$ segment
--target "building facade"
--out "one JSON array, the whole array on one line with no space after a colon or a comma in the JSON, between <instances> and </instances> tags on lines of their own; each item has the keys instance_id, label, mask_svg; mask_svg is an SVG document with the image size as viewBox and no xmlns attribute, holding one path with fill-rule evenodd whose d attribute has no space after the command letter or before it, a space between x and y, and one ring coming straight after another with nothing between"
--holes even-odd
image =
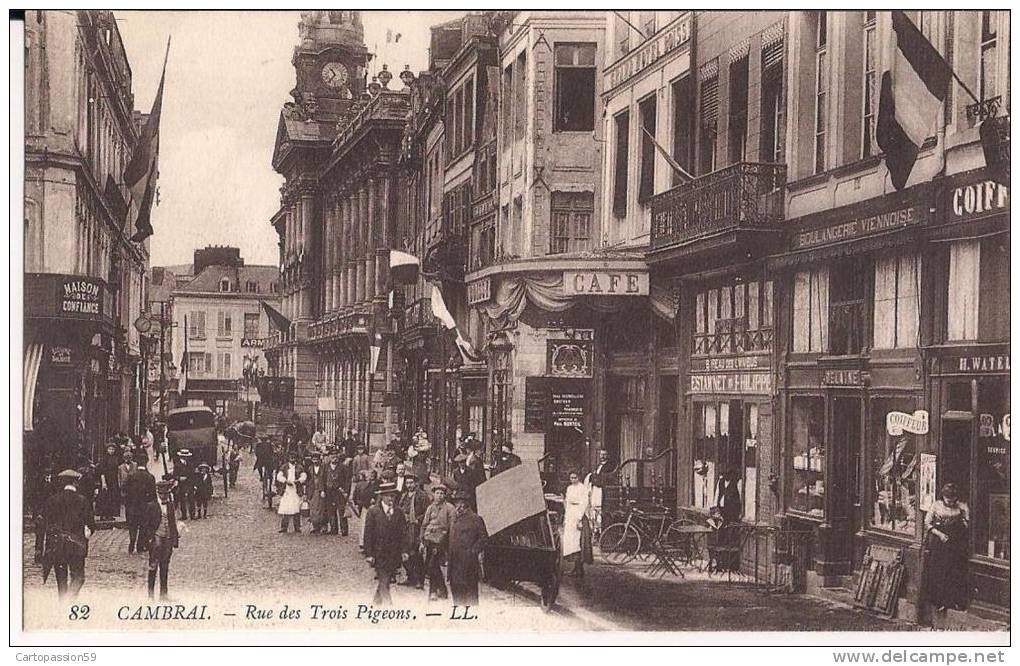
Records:
<instances>
[{"instance_id":1,"label":"building facade","mask_svg":"<svg viewBox=\"0 0 1020 666\"><path fill-rule=\"evenodd\" d=\"M130 158L144 117L134 111L130 68L113 13L96 11L33 11L26 14L25 221L25 339L24 420L26 480L49 466L60 468L77 465L82 457L97 457L108 438L119 432L137 434L143 421L145 372L139 334L133 324L144 311L149 242L135 243L129 240L134 230L126 228L127 192L121 175Z\"/></svg>"},{"instance_id":2,"label":"building facade","mask_svg":"<svg viewBox=\"0 0 1020 666\"><path fill-rule=\"evenodd\" d=\"M956 482L971 511L971 560L966 573L971 615L1008 617L1009 550L1002 510L1008 503L1009 392L1003 381L1010 368L1001 343L1008 339L1008 188L986 169L977 126L993 105L1001 116L1009 116L1006 59L999 46L1009 33L1008 18L999 12L917 11L906 13L983 103L977 106L956 82L903 190L894 191L875 139L878 76L891 66L880 46L892 40L888 12L792 12L789 17L788 180L783 248L767 261L776 285L776 341L780 383L778 411L784 445L781 490L784 523L815 533L813 560L825 584L859 571L866 552L892 551L904 561L901 615L923 616L924 518L943 483Z\"/></svg>"},{"instance_id":3,"label":"building facade","mask_svg":"<svg viewBox=\"0 0 1020 666\"><path fill-rule=\"evenodd\" d=\"M170 293L170 304L161 306L170 322L166 336L171 357L165 377L177 377L181 373L186 375L183 395L178 382L167 378L166 396L175 406L206 405L218 414L235 418L251 418L255 404L260 402L256 381L267 373L269 367L262 349L274 327L262 302L274 308L280 308L279 270L276 266L246 265L236 247L209 246L195 251L194 262L183 278L177 280ZM176 372L170 369L171 364L177 366Z\"/></svg>"}]
</instances>

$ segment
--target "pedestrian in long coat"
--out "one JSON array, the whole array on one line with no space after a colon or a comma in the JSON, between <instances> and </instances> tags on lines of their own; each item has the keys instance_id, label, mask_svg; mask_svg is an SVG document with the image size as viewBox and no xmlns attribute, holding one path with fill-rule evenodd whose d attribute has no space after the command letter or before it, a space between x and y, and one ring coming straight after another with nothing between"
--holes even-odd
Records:
<instances>
[{"instance_id":1,"label":"pedestrian in long coat","mask_svg":"<svg viewBox=\"0 0 1020 666\"><path fill-rule=\"evenodd\" d=\"M348 494L350 486L350 470L349 461L341 459L342 453L334 452L325 466L323 470L325 497L325 522L330 534L348 536L349 528L346 512L347 513Z\"/></svg>"},{"instance_id":2,"label":"pedestrian in long coat","mask_svg":"<svg viewBox=\"0 0 1020 666\"><path fill-rule=\"evenodd\" d=\"M139 467L125 479L124 487L125 493L125 512L129 535L128 553L145 550L145 540L142 531L143 507L156 497L156 481L152 474L144 467Z\"/></svg>"},{"instance_id":3,"label":"pedestrian in long coat","mask_svg":"<svg viewBox=\"0 0 1020 666\"><path fill-rule=\"evenodd\" d=\"M326 508L325 468L322 464L320 453L313 453L311 457L311 464L308 469L308 480L305 495L309 508L309 517L312 527L311 534L324 533L328 518Z\"/></svg>"},{"instance_id":4,"label":"pedestrian in long coat","mask_svg":"<svg viewBox=\"0 0 1020 666\"><path fill-rule=\"evenodd\" d=\"M408 558L407 523L403 514L395 504L396 492L395 484L390 483L380 484L376 494L378 502L369 509L365 517L365 532L364 539L366 560L376 571L377 586L373 600L373 604L380 606L392 605L390 586L397 570Z\"/></svg>"},{"instance_id":5,"label":"pedestrian in long coat","mask_svg":"<svg viewBox=\"0 0 1020 666\"><path fill-rule=\"evenodd\" d=\"M409 556L404 566L407 574L407 579L404 584L422 589L424 588L425 569L423 556L416 546L419 542L422 523L424 516L429 504L429 497L421 488L415 475L405 475L405 491L400 498L400 508L407 521L408 537L408 543L413 545L409 549Z\"/></svg>"},{"instance_id":6,"label":"pedestrian in long coat","mask_svg":"<svg viewBox=\"0 0 1020 666\"><path fill-rule=\"evenodd\" d=\"M85 562L88 552L88 539L95 530L95 521L89 503L78 491L74 483L82 476L74 470L66 470L58 475L57 484L61 488L50 496L43 507L42 518L42 528L44 536L43 555L43 575L44 583L51 569L55 574L59 596L63 597L68 594L76 596L85 582Z\"/></svg>"},{"instance_id":7,"label":"pedestrian in long coat","mask_svg":"<svg viewBox=\"0 0 1020 666\"><path fill-rule=\"evenodd\" d=\"M295 532L301 532L301 498L304 492L304 486L308 480L307 472L298 463L298 456L296 452L291 452L288 456L288 463L279 469L276 476L277 486L277 493L281 495L281 499L277 512L281 517L281 527L279 532L283 533L287 531L290 520L293 519Z\"/></svg>"},{"instance_id":8,"label":"pedestrian in long coat","mask_svg":"<svg viewBox=\"0 0 1020 666\"><path fill-rule=\"evenodd\" d=\"M121 503L124 503L125 486L127 478L138 466L136 455L133 451L125 451L123 454L123 460L118 469L118 485L121 496Z\"/></svg>"},{"instance_id":9,"label":"pedestrian in long coat","mask_svg":"<svg viewBox=\"0 0 1020 666\"><path fill-rule=\"evenodd\" d=\"M456 509L451 525L448 552L448 574L450 589L454 603L465 605L478 604L479 584L484 549L488 536L484 520L473 511L470 505L471 496L461 489L454 493Z\"/></svg>"},{"instance_id":10,"label":"pedestrian in long coat","mask_svg":"<svg viewBox=\"0 0 1020 666\"><path fill-rule=\"evenodd\" d=\"M180 508L180 520L196 519L195 491L196 473L191 461L192 455L189 449L181 449L176 453L177 460L174 467L174 473L177 484L173 489L174 503Z\"/></svg>"},{"instance_id":11,"label":"pedestrian in long coat","mask_svg":"<svg viewBox=\"0 0 1020 666\"><path fill-rule=\"evenodd\" d=\"M100 486L100 491L96 501L96 512L102 519L111 519L119 516L121 496L119 485L119 467L123 459L118 446L111 442L107 447L107 453L98 467Z\"/></svg>"},{"instance_id":12,"label":"pedestrian in long coat","mask_svg":"<svg viewBox=\"0 0 1020 666\"><path fill-rule=\"evenodd\" d=\"M153 598L157 573L160 581L160 598L165 600L168 590L169 567L173 551L179 544L179 534L176 518L176 509L171 499L172 481L165 480L159 482L156 487L157 498L147 503L143 509L144 534L149 554L147 585L149 597Z\"/></svg>"}]
</instances>

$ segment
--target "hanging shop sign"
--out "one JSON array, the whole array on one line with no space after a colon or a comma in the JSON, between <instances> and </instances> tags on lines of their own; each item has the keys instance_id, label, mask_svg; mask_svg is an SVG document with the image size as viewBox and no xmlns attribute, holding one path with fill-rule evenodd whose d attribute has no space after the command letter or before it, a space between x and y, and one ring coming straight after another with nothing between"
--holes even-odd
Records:
<instances>
[{"instance_id":1,"label":"hanging shop sign","mask_svg":"<svg viewBox=\"0 0 1020 666\"><path fill-rule=\"evenodd\" d=\"M82 277L69 277L62 278L58 283L58 290L57 303L59 315L92 318L98 318L102 316L102 299L104 287L103 283L97 279Z\"/></svg>"},{"instance_id":2,"label":"hanging shop sign","mask_svg":"<svg viewBox=\"0 0 1020 666\"><path fill-rule=\"evenodd\" d=\"M895 411L887 413L886 422L886 429L888 434L892 436L898 436L906 432L913 434L922 435L927 434L929 429L929 414L927 410L917 410L912 414Z\"/></svg>"},{"instance_id":3,"label":"hanging shop sign","mask_svg":"<svg viewBox=\"0 0 1020 666\"><path fill-rule=\"evenodd\" d=\"M652 36L624 57L609 70L609 84L606 89L613 89L642 72L664 57L676 51L690 42L691 34L691 14L687 13L674 22Z\"/></svg>"},{"instance_id":4,"label":"hanging shop sign","mask_svg":"<svg viewBox=\"0 0 1020 666\"><path fill-rule=\"evenodd\" d=\"M647 296L649 292L649 274L645 271L591 271L563 271L563 292L569 296Z\"/></svg>"},{"instance_id":5,"label":"hanging shop sign","mask_svg":"<svg viewBox=\"0 0 1020 666\"><path fill-rule=\"evenodd\" d=\"M479 280L472 282L467 285L467 299L469 304L473 305L486 302L491 300L491 278L484 278Z\"/></svg>"},{"instance_id":6,"label":"hanging shop sign","mask_svg":"<svg viewBox=\"0 0 1020 666\"><path fill-rule=\"evenodd\" d=\"M690 374L690 394L770 394L772 390L772 374L768 372L724 372L711 374Z\"/></svg>"},{"instance_id":7,"label":"hanging shop sign","mask_svg":"<svg viewBox=\"0 0 1020 666\"><path fill-rule=\"evenodd\" d=\"M550 426L556 428L572 428L583 429L583 423L585 396L583 392L575 390L560 391L555 390L550 392L549 403Z\"/></svg>"},{"instance_id":8,"label":"hanging shop sign","mask_svg":"<svg viewBox=\"0 0 1020 666\"><path fill-rule=\"evenodd\" d=\"M589 339L585 340L547 340L547 363L548 375L554 377L585 378L591 378L593 374L594 340Z\"/></svg>"},{"instance_id":9,"label":"hanging shop sign","mask_svg":"<svg viewBox=\"0 0 1020 666\"><path fill-rule=\"evenodd\" d=\"M243 338L241 341L241 348L262 348L265 342L264 338Z\"/></svg>"}]
</instances>

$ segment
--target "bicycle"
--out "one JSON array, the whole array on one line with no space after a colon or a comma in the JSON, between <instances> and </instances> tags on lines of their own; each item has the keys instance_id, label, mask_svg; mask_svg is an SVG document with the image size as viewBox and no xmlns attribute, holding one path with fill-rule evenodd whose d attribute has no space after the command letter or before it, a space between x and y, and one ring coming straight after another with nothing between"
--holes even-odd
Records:
<instances>
[{"instance_id":1,"label":"bicycle","mask_svg":"<svg viewBox=\"0 0 1020 666\"><path fill-rule=\"evenodd\" d=\"M614 565L626 564L640 555L656 554L663 539L679 521L668 521L669 516L664 507L657 507L657 511L647 511L637 508L635 501L629 501L627 513L624 520L603 528L599 540L599 547L602 558L608 563Z\"/></svg>"}]
</instances>

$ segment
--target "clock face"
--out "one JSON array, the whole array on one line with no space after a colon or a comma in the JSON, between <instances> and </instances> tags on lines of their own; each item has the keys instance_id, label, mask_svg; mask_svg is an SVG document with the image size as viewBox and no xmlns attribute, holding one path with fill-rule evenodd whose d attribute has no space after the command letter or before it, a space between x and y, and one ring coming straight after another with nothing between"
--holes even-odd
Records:
<instances>
[{"instance_id":1,"label":"clock face","mask_svg":"<svg viewBox=\"0 0 1020 666\"><path fill-rule=\"evenodd\" d=\"M347 68L341 63L337 62L329 62L323 68L321 74L323 80L326 85L332 88L337 89L344 87L346 85L349 76Z\"/></svg>"}]
</instances>

